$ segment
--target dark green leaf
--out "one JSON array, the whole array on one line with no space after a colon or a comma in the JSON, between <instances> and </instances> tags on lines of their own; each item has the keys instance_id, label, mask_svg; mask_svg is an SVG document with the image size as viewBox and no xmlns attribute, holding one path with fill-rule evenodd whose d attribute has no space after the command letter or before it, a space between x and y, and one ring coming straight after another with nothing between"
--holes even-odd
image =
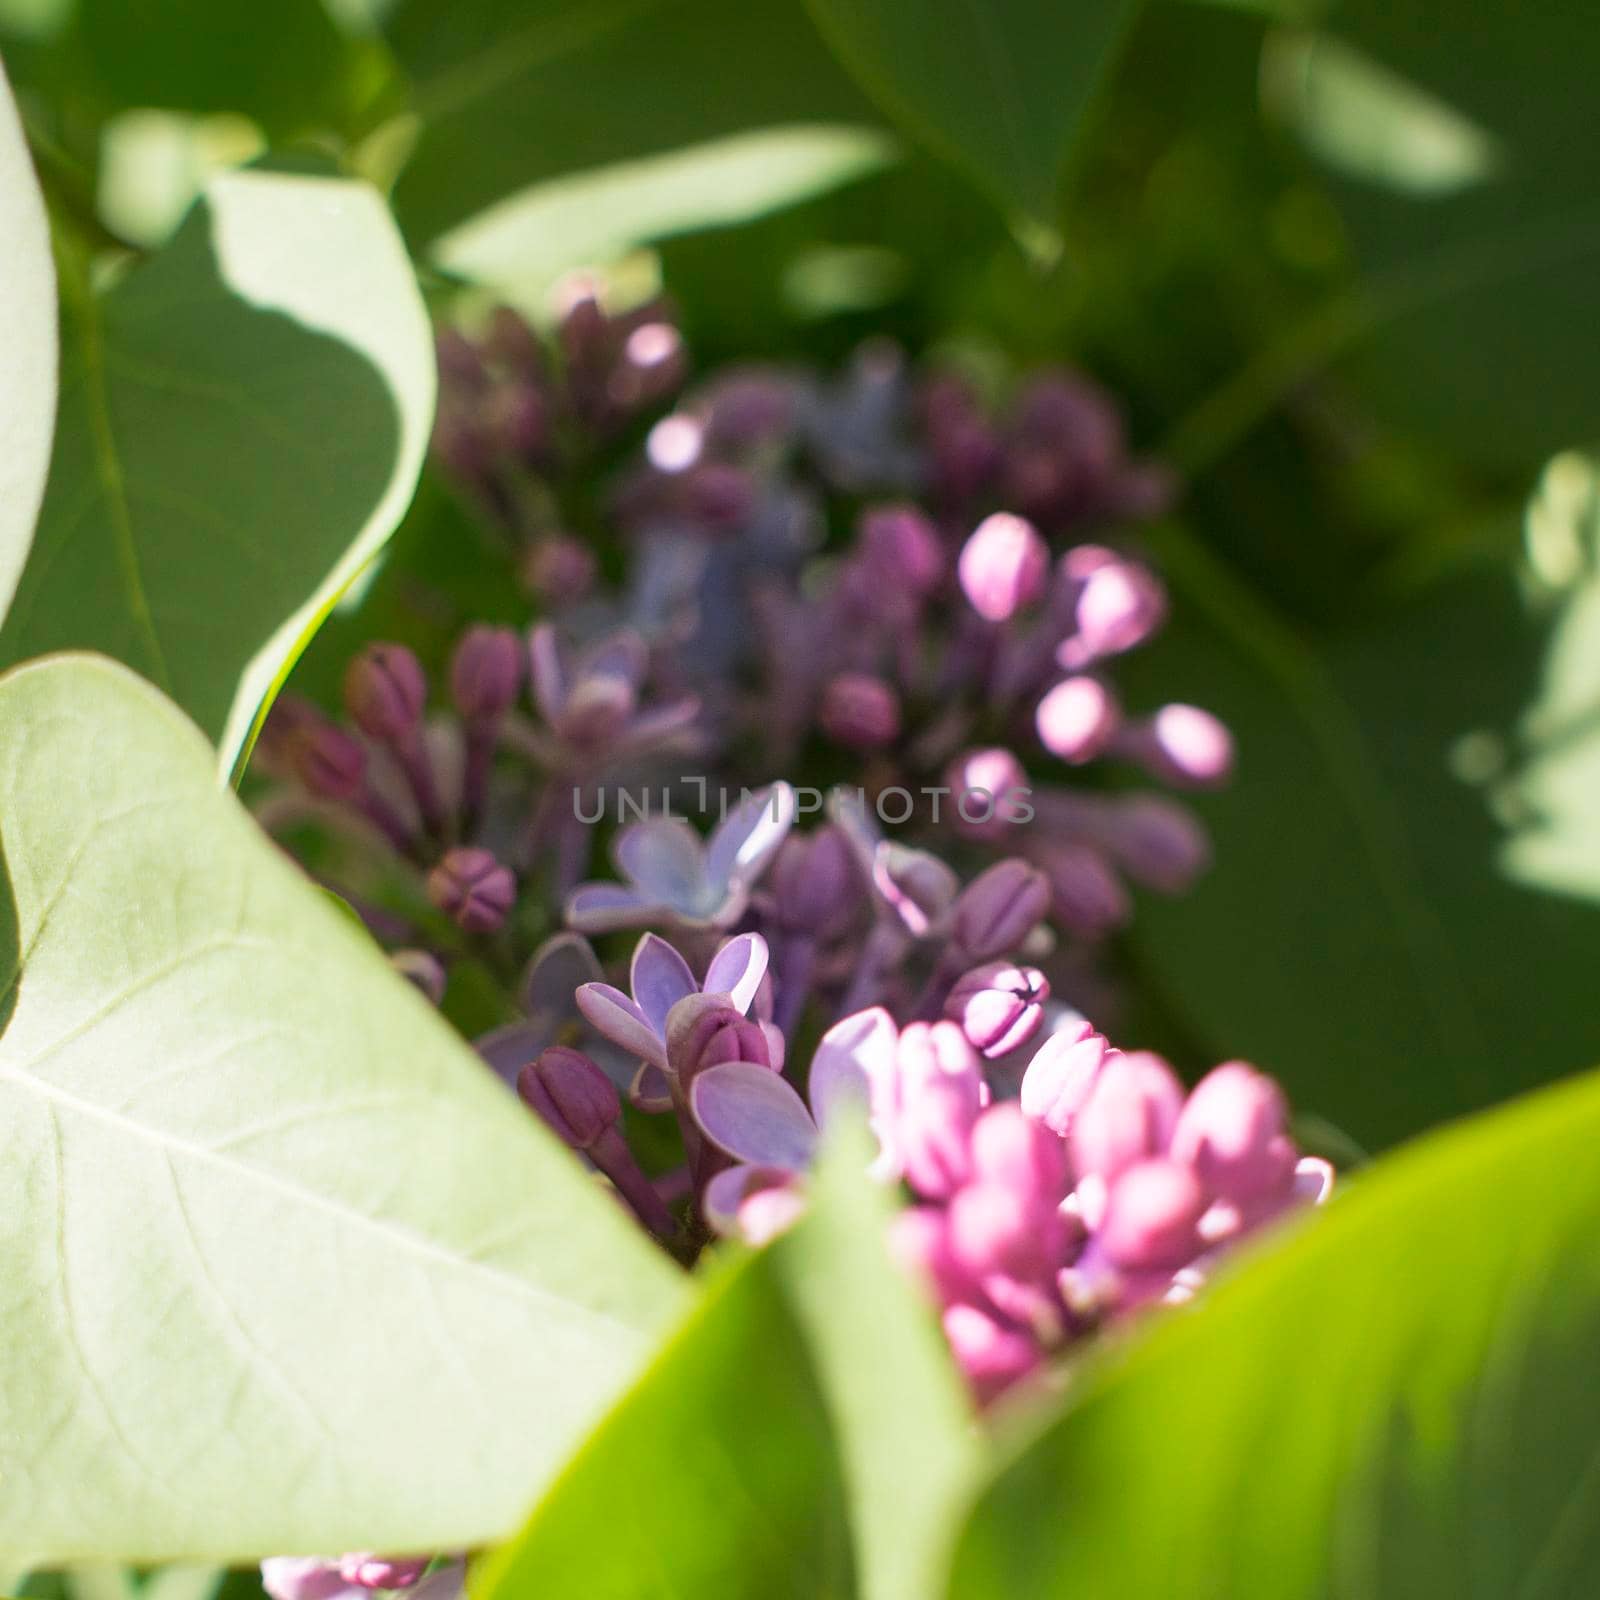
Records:
<instances>
[{"instance_id":1,"label":"dark green leaf","mask_svg":"<svg viewBox=\"0 0 1600 1600\"><path fill-rule=\"evenodd\" d=\"M1009 214L1051 234L1056 229L1058 194L1072 139L1133 13L1135 0L1079 0L1065 6L1052 0L808 0L821 28L859 79L897 120L977 181Z\"/></svg>"},{"instance_id":2,"label":"dark green leaf","mask_svg":"<svg viewBox=\"0 0 1600 1600\"><path fill-rule=\"evenodd\" d=\"M488 0L403 0L390 26L396 51L412 73L423 126L417 147L396 188L396 208L409 237L427 241L497 201L553 178L661 154L737 134L791 124L876 124L879 120L824 48L797 0L619 0L518 9Z\"/></svg>"},{"instance_id":3,"label":"dark green leaf","mask_svg":"<svg viewBox=\"0 0 1600 1600\"><path fill-rule=\"evenodd\" d=\"M1424 1141L1371 1170L1325 1215L1089 1370L1062 1416L1018 1453L979 1500L958 1552L950 1594L963 1600L1103 1596L1127 1600L1296 1600L1340 1596L1387 1600L1449 1595L1574 1600L1590 1595L1600 1546L1600 1392L1591 1375L1600 1322L1600 1183L1591 1154L1600 1133L1600 1079L1590 1076Z\"/></svg>"}]
</instances>

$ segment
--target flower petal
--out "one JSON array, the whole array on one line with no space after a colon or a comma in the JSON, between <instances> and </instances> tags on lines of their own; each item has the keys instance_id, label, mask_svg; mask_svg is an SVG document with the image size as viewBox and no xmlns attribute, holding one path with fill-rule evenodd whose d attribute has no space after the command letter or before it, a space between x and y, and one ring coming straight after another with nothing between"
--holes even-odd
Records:
<instances>
[{"instance_id":1,"label":"flower petal","mask_svg":"<svg viewBox=\"0 0 1600 1600\"><path fill-rule=\"evenodd\" d=\"M557 633L552 623L541 623L533 629L529 639L530 674L534 700L546 722L553 726L560 720L568 697L569 687Z\"/></svg>"},{"instance_id":2,"label":"flower petal","mask_svg":"<svg viewBox=\"0 0 1600 1600\"><path fill-rule=\"evenodd\" d=\"M663 1068L666 1062L665 1040L653 1029L647 1016L631 998L607 983L588 983L577 989L575 997L578 1009L595 1030L637 1057Z\"/></svg>"},{"instance_id":3,"label":"flower petal","mask_svg":"<svg viewBox=\"0 0 1600 1600\"><path fill-rule=\"evenodd\" d=\"M645 1062L640 1065L627 1090L630 1103L642 1113L659 1113L669 1111L673 1106L671 1083L664 1070L653 1062Z\"/></svg>"},{"instance_id":4,"label":"flower petal","mask_svg":"<svg viewBox=\"0 0 1600 1600\"><path fill-rule=\"evenodd\" d=\"M518 1021L493 1030L474 1040L474 1049L508 1087L515 1088L517 1077L522 1066L536 1059L547 1046L554 1042L554 1032L542 1022Z\"/></svg>"},{"instance_id":5,"label":"flower petal","mask_svg":"<svg viewBox=\"0 0 1600 1600\"><path fill-rule=\"evenodd\" d=\"M794 791L787 783L779 782L755 793L735 807L717 827L707 848L705 874L711 886L748 885L756 880L776 852L795 820L796 802Z\"/></svg>"},{"instance_id":6,"label":"flower petal","mask_svg":"<svg viewBox=\"0 0 1600 1600\"><path fill-rule=\"evenodd\" d=\"M760 934L746 933L729 940L714 956L709 966L702 986L705 992L728 993L740 1012L747 1014L768 967L769 953L767 943Z\"/></svg>"},{"instance_id":7,"label":"flower petal","mask_svg":"<svg viewBox=\"0 0 1600 1600\"><path fill-rule=\"evenodd\" d=\"M572 674L574 681L599 676L618 679L636 690L643 679L648 661L648 652L644 639L632 629L623 629L598 639L578 655Z\"/></svg>"},{"instance_id":8,"label":"flower petal","mask_svg":"<svg viewBox=\"0 0 1600 1600\"><path fill-rule=\"evenodd\" d=\"M666 913L666 908L640 894L637 890L621 884L596 882L580 885L568 898L565 908L565 919L573 929L582 933L601 933L640 926Z\"/></svg>"},{"instance_id":9,"label":"flower petal","mask_svg":"<svg viewBox=\"0 0 1600 1600\"><path fill-rule=\"evenodd\" d=\"M635 947L630 970L630 984L635 1002L658 1034L664 1039L666 1017L673 1004L687 995L698 992L699 987L687 962L673 946L652 932L647 932Z\"/></svg>"},{"instance_id":10,"label":"flower petal","mask_svg":"<svg viewBox=\"0 0 1600 1600\"><path fill-rule=\"evenodd\" d=\"M702 1132L722 1150L740 1160L791 1171L805 1170L816 1146L817 1128L799 1095L782 1079L765 1067L747 1062L733 1062L705 1069L695 1077L690 1089L691 1110Z\"/></svg>"},{"instance_id":11,"label":"flower petal","mask_svg":"<svg viewBox=\"0 0 1600 1600\"><path fill-rule=\"evenodd\" d=\"M787 1189L792 1185L793 1174L787 1171L745 1163L724 1170L712 1177L703 1190L700 1201L701 1213L708 1225L721 1235L735 1238L744 1236L739 1219L740 1207L753 1195L772 1189Z\"/></svg>"},{"instance_id":12,"label":"flower petal","mask_svg":"<svg viewBox=\"0 0 1600 1600\"><path fill-rule=\"evenodd\" d=\"M613 855L620 871L637 885L641 892L660 904L689 913L702 911L705 899L704 850L699 836L679 817L653 817L620 830L613 844Z\"/></svg>"},{"instance_id":13,"label":"flower petal","mask_svg":"<svg viewBox=\"0 0 1600 1600\"><path fill-rule=\"evenodd\" d=\"M807 1093L818 1124L824 1128L843 1102L853 1102L864 1107L875 1120L892 1111L898 1031L890 1014L882 1007L874 1007L843 1018L824 1034L813 1054Z\"/></svg>"},{"instance_id":14,"label":"flower petal","mask_svg":"<svg viewBox=\"0 0 1600 1600\"><path fill-rule=\"evenodd\" d=\"M586 939L574 932L562 932L543 942L534 953L525 970L519 989L523 1007L530 1015L544 1014L563 1018L572 1014L574 990L586 982L599 981L603 975L601 967Z\"/></svg>"}]
</instances>

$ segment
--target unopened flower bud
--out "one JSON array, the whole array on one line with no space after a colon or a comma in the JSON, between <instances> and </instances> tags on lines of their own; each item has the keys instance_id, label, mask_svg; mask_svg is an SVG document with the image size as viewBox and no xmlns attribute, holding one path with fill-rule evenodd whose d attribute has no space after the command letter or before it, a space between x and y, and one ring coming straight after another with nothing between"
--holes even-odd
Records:
<instances>
[{"instance_id":1,"label":"unopened flower bud","mask_svg":"<svg viewBox=\"0 0 1600 1600\"><path fill-rule=\"evenodd\" d=\"M1048 980L1039 969L996 960L970 970L958 980L945 1001L945 1016L959 1025L968 1041L986 1058L996 1059L1023 1045L1037 1031L1043 1020L1043 1004L1050 992Z\"/></svg>"},{"instance_id":2,"label":"unopened flower bud","mask_svg":"<svg viewBox=\"0 0 1600 1600\"><path fill-rule=\"evenodd\" d=\"M549 442L549 424L544 396L532 383L521 380L498 383L482 402L481 423L484 433L499 454L523 460L534 460L544 454Z\"/></svg>"},{"instance_id":3,"label":"unopened flower bud","mask_svg":"<svg viewBox=\"0 0 1600 1600\"><path fill-rule=\"evenodd\" d=\"M415 654L405 646L391 643L373 643L364 648L348 665L343 686L345 704L353 720L365 735L381 743L399 743L412 737L420 725L427 696L427 679Z\"/></svg>"},{"instance_id":4,"label":"unopened flower bud","mask_svg":"<svg viewBox=\"0 0 1600 1600\"><path fill-rule=\"evenodd\" d=\"M430 901L470 935L495 932L503 923L515 899L516 887L513 875L490 851L475 847L457 847L449 850L428 875L427 888Z\"/></svg>"},{"instance_id":5,"label":"unopened flower bud","mask_svg":"<svg viewBox=\"0 0 1600 1600\"><path fill-rule=\"evenodd\" d=\"M851 672L837 675L825 687L819 712L819 723L826 735L840 744L859 750L874 750L892 743L900 732L900 706L897 694L887 682L868 674Z\"/></svg>"},{"instance_id":6,"label":"unopened flower bud","mask_svg":"<svg viewBox=\"0 0 1600 1600\"><path fill-rule=\"evenodd\" d=\"M951 1249L958 1263L980 1281L992 1275L1004 1275L1030 1282L1048 1281L1059 1267L1067 1229L1055 1204L1018 1184L977 1181L968 1184L953 1196L948 1209Z\"/></svg>"},{"instance_id":7,"label":"unopened flower bud","mask_svg":"<svg viewBox=\"0 0 1600 1600\"><path fill-rule=\"evenodd\" d=\"M1203 827L1186 806L1159 794L1138 794L1119 798L1110 814L1104 840L1120 865L1139 883L1163 893L1182 893L1210 863L1210 846Z\"/></svg>"},{"instance_id":8,"label":"unopened flower bud","mask_svg":"<svg viewBox=\"0 0 1600 1600\"><path fill-rule=\"evenodd\" d=\"M527 585L537 597L554 607L571 605L584 598L592 589L597 573L597 564L591 551L577 539L565 534L558 534L540 540L529 552L523 571Z\"/></svg>"},{"instance_id":9,"label":"unopened flower bud","mask_svg":"<svg viewBox=\"0 0 1600 1600\"><path fill-rule=\"evenodd\" d=\"M340 1576L349 1584L368 1589L407 1589L420 1581L430 1564L427 1559L397 1560L367 1553L353 1553L342 1556L339 1565Z\"/></svg>"},{"instance_id":10,"label":"unopened flower bud","mask_svg":"<svg viewBox=\"0 0 1600 1600\"><path fill-rule=\"evenodd\" d=\"M577 1150L589 1150L617 1123L623 1112L618 1092L601 1068L584 1053L570 1046L552 1045L520 1070L517 1082L518 1094L566 1144Z\"/></svg>"},{"instance_id":11,"label":"unopened flower bud","mask_svg":"<svg viewBox=\"0 0 1600 1600\"><path fill-rule=\"evenodd\" d=\"M260 1563L260 1586L272 1600L330 1600L346 1591L350 1585L341 1573L339 1562L316 1557L284 1557L269 1557Z\"/></svg>"},{"instance_id":12,"label":"unopened flower bud","mask_svg":"<svg viewBox=\"0 0 1600 1600\"><path fill-rule=\"evenodd\" d=\"M970 838L997 839L1006 827L1019 819L1018 801L1029 793L1027 773L1014 753L1002 746L967 751L955 759L945 771L945 780L952 793L954 811L953 822Z\"/></svg>"},{"instance_id":13,"label":"unopened flower bud","mask_svg":"<svg viewBox=\"0 0 1600 1600\"><path fill-rule=\"evenodd\" d=\"M895 505L875 508L862 514L858 535L861 549L874 573L884 582L899 585L920 596L929 593L938 583L944 571L945 557L939 534L927 517L914 506Z\"/></svg>"},{"instance_id":14,"label":"unopened flower bud","mask_svg":"<svg viewBox=\"0 0 1600 1600\"><path fill-rule=\"evenodd\" d=\"M1105 1063L1118 1055L1104 1036L1085 1023L1053 1033L1035 1054L1024 1073L1020 1088L1020 1109L1063 1140L1070 1135L1075 1119L1092 1094Z\"/></svg>"},{"instance_id":15,"label":"unopened flower bud","mask_svg":"<svg viewBox=\"0 0 1600 1600\"><path fill-rule=\"evenodd\" d=\"M1188 1263L1203 1247L1197 1230L1208 1203L1204 1187L1190 1166L1166 1158L1139 1161L1119 1173L1109 1187L1103 1219L1095 1235L1098 1248L1113 1265L1125 1271L1175 1271Z\"/></svg>"},{"instance_id":16,"label":"unopened flower bud","mask_svg":"<svg viewBox=\"0 0 1600 1600\"><path fill-rule=\"evenodd\" d=\"M767 877L778 919L785 927L814 935L824 935L838 927L855 910L862 896L862 882L847 838L837 825L827 824L806 835L791 832L784 840Z\"/></svg>"},{"instance_id":17,"label":"unopened flower bud","mask_svg":"<svg viewBox=\"0 0 1600 1600\"><path fill-rule=\"evenodd\" d=\"M1079 766L1100 754L1109 744L1118 727L1120 712L1111 690L1097 678L1079 674L1059 681L1039 701L1035 714L1036 729L1044 747L1065 762Z\"/></svg>"},{"instance_id":18,"label":"unopened flower bud","mask_svg":"<svg viewBox=\"0 0 1600 1600\"><path fill-rule=\"evenodd\" d=\"M1129 923L1133 908L1129 893L1102 854L1086 844L1062 843L1049 846L1041 857L1050 882L1054 914L1063 927L1087 939L1099 939Z\"/></svg>"},{"instance_id":19,"label":"unopened flower bud","mask_svg":"<svg viewBox=\"0 0 1600 1600\"><path fill-rule=\"evenodd\" d=\"M981 1402L987 1402L1035 1369L1041 1361L1041 1351L1031 1336L1005 1326L976 1306L962 1303L948 1307L943 1314L943 1328L954 1357Z\"/></svg>"},{"instance_id":20,"label":"unopened flower bud","mask_svg":"<svg viewBox=\"0 0 1600 1600\"><path fill-rule=\"evenodd\" d=\"M888 1241L891 1253L897 1262L941 1301L959 1299L972 1289L971 1277L958 1263L951 1248L946 1208L934 1206L914 1206L896 1213L891 1221Z\"/></svg>"},{"instance_id":21,"label":"unopened flower bud","mask_svg":"<svg viewBox=\"0 0 1600 1600\"><path fill-rule=\"evenodd\" d=\"M469 628L458 642L452 659L450 675L452 698L464 717L472 721L498 720L513 704L521 686L523 649L513 629L478 624Z\"/></svg>"},{"instance_id":22,"label":"unopened flower bud","mask_svg":"<svg viewBox=\"0 0 1600 1600\"><path fill-rule=\"evenodd\" d=\"M910 1024L900 1035L896 1060L899 1102L893 1139L907 1181L919 1195L932 1200L946 1197L965 1182L970 1170L969 1135L981 1109L984 1089L976 1055L957 1026L948 1022Z\"/></svg>"},{"instance_id":23,"label":"unopened flower bud","mask_svg":"<svg viewBox=\"0 0 1600 1600\"><path fill-rule=\"evenodd\" d=\"M996 958L1019 946L1045 915L1050 905L1050 886L1043 875L1020 858L1008 858L988 868L963 890L953 908L954 936L961 947L976 963Z\"/></svg>"},{"instance_id":24,"label":"unopened flower bud","mask_svg":"<svg viewBox=\"0 0 1600 1600\"><path fill-rule=\"evenodd\" d=\"M1085 578L1076 607L1077 634L1062 647L1062 665L1081 666L1099 658L1124 652L1146 641L1160 626L1166 615L1166 595L1160 583L1147 568L1126 560L1114 559L1094 567Z\"/></svg>"},{"instance_id":25,"label":"unopened flower bud","mask_svg":"<svg viewBox=\"0 0 1600 1600\"><path fill-rule=\"evenodd\" d=\"M1063 1140L1027 1114L1016 1101L994 1104L983 1111L973 1129L971 1140L972 1166L975 1182L1017 1188L1040 1206L1055 1210L1068 1191L1067 1153Z\"/></svg>"},{"instance_id":26,"label":"unopened flower bud","mask_svg":"<svg viewBox=\"0 0 1600 1600\"><path fill-rule=\"evenodd\" d=\"M1118 1054L1104 1063L1086 1103L1078 1110L1070 1128L1070 1150L1074 1171L1080 1181L1090 1174L1108 1182L1137 1162L1166 1154L1185 1097L1180 1083L1162 1058L1146 1052Z\"/></svg>"},{"instance_id":27,"label":"unopened flower bud","mask_svg":"<svg viewBox=\"0 0 1600 1600\"><path fill-rule=\"evenodd\" d=\"M1044 540L1030 522L1008 513L997 513L985 519L971 535L961 551L957 569L961 588L976 611L989 622L1003 623L1043 593L1049 568L1049 552Z\"/></svg>"},{"instance_id":28,"label":"unopened flower bud","mask_svg":"<svg viewBox=\"0 0 1600 1600\"><path fill-rule=\"evenodd\" d=\"M304 723L295 729L290 741L290 759L295 775L308 791L320 798L345 802L358 798L364 787L367 754L357 739L341 728L318 718Z\"/></svg>"},{"instance_id":29,"label":"unopened flower bud","mask_svg":"<svg viewBox=\"0 0 1600 1600\"><path fill-rule=\"evenodd\" d=\"M1224 724L1207 710L1176 702L1160 709L1150 720L1139 742L1150 768L1169 781L1203 787L1224 783L1232 771L1234 755L1233 738Z\"/></svg>"},{"instance_id":30,"label":"unopened flower bud","mask_svg":"<svg viewBox=\"0 0 1600 1600\"><path fill-rule=\"evenodd\" d=\"M1211 1194L1244 1205L1287 1191L1292 1183L1298 1153L1287 1133L1287 1112L1281 1091L1273 1081L1240 1061L1215 1067L1191 1092L1178 1119L1171 1145L1172 1158L1190 1165Z\"/></svg>"}]
</instances>

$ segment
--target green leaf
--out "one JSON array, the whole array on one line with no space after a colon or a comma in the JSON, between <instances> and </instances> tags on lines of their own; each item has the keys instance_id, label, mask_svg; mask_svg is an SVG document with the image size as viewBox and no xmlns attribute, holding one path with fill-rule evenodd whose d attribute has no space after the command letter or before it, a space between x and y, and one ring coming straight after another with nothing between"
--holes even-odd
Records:
<instances>
[{"instance_id":1,"label":"green leaf","mask_svg":"<svg viewBox=\"0 0 1600 1600\"><path fill-rule=\"evenodd\" d=\"M239 112L252 118L277 137L321 126L339 125L349 95L350 47L324 0L274 0L267 6L248 0L128 0L79 0L78 33L89 78L116 104L202 113Z\"/></svg>"},{"instance_id":2,"label":"green leaf","mask_svg":"<svg viewBox=\"0 0 1600 1600\"><path fill-rule=\"evenodd\" d=\"M47 472L55 407L57 372L55 286L47 218L4 70L0 65L0 240L0 347L6 354L0 365L0 619L6 613L29 550Z\"/></svg>"},{"instance_id":3,"label":"green leaf","mask_svg":"<svg viewBox=\"0 0 1600 1600\"><path fill-rule=\"evenodd\" d=\"M1296 629L1194 542L1175 530L1156 535L1156 553L1176 592L1173 620L1160 640L1124 663L1129 705L1149 707L1183 684L1183 697L1221 714L1239 740L1239 771L1225 791L1195 801L1213 837L1215 864L1187 895L1142 900L1131 938L1159 993L1213 1060L1243 1055L1283 1079L1298 1109L1328 1118L1369 1149L1548 1081L1600 1051L1600 1017L1593 1006L1592 952L1600 932L1600 909L1507 872L1504 857L1512 836L1495 811L1496 782L1542 674L1547 630L1526 610L1513 579L1495 572L1464 576L1315 636Z\"/></svg>"},{"instance_id":4,"label":"green leaf","mask_svg":"<svg viewBox=\"0 0 1600 1600\"><path fill-rule=\"evenodd\" d=\"M510 197L446 234L429 253L443 270L473 281L521 291L538 299L561 274L581 266L602 265L643 244L682 233L752 220L884 168L896 156L893 141L875 130L849 127L801 126L746 133L681 150L550 181Z\"/></svg>"},{"instance_id":5,"label":"green leaf","mask_svg":"<svg viewBox=\"0 0 1600 1600\"><path fill-rule=\"evenodd\" d=\"M1600 1078L1590 1076L1428 1139L1372 1169L1325 1215L1089 1370L1063 1415L1023 1448L981 1497L961 1541L949 1594L968 1600L1005 1596L1187 1600L1269 1595L1278 1600L1344 1595L1376 1600L1470 1594L1544 1600L1591 1595L1600 1544L1600 1392L1591 1375L1600 1322L1600 1184L1592 1154L1600 1132Z\"/></svg>"},{"instance_id":6,"label":"green leaf","mask_svg":"<svg viewBox=\"0 0 1600 1600\"><path fill-rule=\"evenodd\" d=\"M282 1550L458 1548L509 1533L546 1478L648 1355L655 1331L681 1304L680 1279L351 924L281 856L214 776L213 752L152 687L99 657L57 657L0 678L0 826L7 892L0 896L0 972L6 973L0 1053L0 1257L9 1350L0 1392L0 1553L44 1559L242 1559Z\"/></svg>"},{"instance_id":7,"label":"green leaf","mask_svg":"<svg viewBox=\"0 0 1600 1600\"><path fill-rule=\"evenodd\" d=\"M658 156L754 130L801 124L878 125L878 118L825 48L796 0L600 0L517 9L489 0L402 0L389 26L394 49L414 78L422 131L395 191L396 210L410 238L424 242L511 195L552 179Z\"/></svg>"},{"instance_id":8,"label":"green leaf","mask_svg":"<svg viewBox=\"0 0 1600 1600\"><path fill-rule=\"evenodd\" d=\"M847 1485L860 1594L867 1600L923 1600L935 1591L947 1557L953 1512L979 1461L979 1441L972 1413L936 1319L887 1249L887 1229L896 1207L888 1192L865 1175L870 1153L862 1129L843 1127L830 1139L811 1184L806 1218L774 1247L774 1256L820 1375Z\"/></svg>"},{"instance_id":9,"label":"green leaf","mask_svg":"<svg viewBox=\"0 0 1600 1600\"><path fill-rule=\"evenodd\" d=\"M81 294L71 309L56 445L35 547L0 638L0 661L12 662L60 648L89 646L124 660L168 692L219 745L222 769L234 766L257 715L322 616L388 538L411 497L432 422L434 371L429 327L406 256L378 195L364 184L321 176L249 170L218 177L171 245L102 295Z\"/></svg>"},{"instance_id":10,"label":"green leaf","mask_svg":"<svg viewBox=\"0 0 1600 1600\"><path fill-rule=\"evenodd\" d=\"M551 1595L582 1595L588 1600L697 1600L712 1594L723 1600L824 1600L854 1595L845 1511L821 1391L801 1334L785 1299L774 1257L768 1252L721 1268L639 1385L593 1433L517 1538L488 1560L472 1584L473 1600L528 1600Z\"/></svg>"},{"instance_id":11,"label":"green leaf","mask_svg":"<svg viewBox=\"0 0 1600 1600\"><path fill-rule=\"evenodd\" d=\"M1362 178L1336 184L1333 193L1364 276L1364 336L1344 367L1385 419L1473 463L1515 471L1600 431L1600 392L1592 379L1600 354L1590 303L1600 243L1600 191L1589 154L1592 61L1600 42L1600 18L1588 7L1505 8L1494 0L1463 0L1451 9L1446 32L1432 7L1379 0L1344 0L1330 20L1331 34L1284 40L1268 51L1262 69L1267 98L1327 152L1330 106L1372 157ZM1388 114L1350 102L1352 63L1388 92ZM1438 173L1441 153L1453 183L1417 185L1418 170Z\"/></svg>"},{"instance_id":12,"label":"green leaf","mask_svg":"<svg viewBox=\"0 0 1600 1600\"><path fill-rule=\"evenodd\" d=\"M605 1596L861 1595L864 1600L926 1600L944 1569L956 1509L976 1470L979 1438L934 1316L888 1254L885 1231L894 1208L888 1193L867 1178L864 1130L842 1129L812 1177L805 1219L761 1255L722 1270L674 1342L588 1445L515 1541L495 1558L473 1600L519 1600L553 1592Z\"/></svg>"},{"instance_id":13,"label":"green leaf","mask_svg":"<svg viewBox=\"0 0 1600 1600\"><path fill-rule=\"evenodd\" d=\"M808 0L819 26L860 81L898 121L978 182L1003 209L1049 236L1056 228L1059 191L1072 140L1135 10L1134 0L1079 0L1067 7L1056 0Z\"/></svg>"}]
</instances>

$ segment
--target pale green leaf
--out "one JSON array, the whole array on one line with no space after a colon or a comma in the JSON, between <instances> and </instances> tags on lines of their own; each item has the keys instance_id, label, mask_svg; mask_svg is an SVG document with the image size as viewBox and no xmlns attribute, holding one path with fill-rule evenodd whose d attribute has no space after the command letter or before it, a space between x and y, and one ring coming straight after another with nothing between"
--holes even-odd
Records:
<instances>
[{"instance_id":1,"label":"pale green leaf","mask_svg":"<svg viewBox=\"0 0 1600 1600\"><path fill-rule=\"evenodd\" d=\"M379 196L364 184L323 176L247 170L218 176L171 245L102 295L81 295L71 309L56 445L35 547L0 639L0 660L12 662L60 648L91 647L122 659L168 692L219 745L222 770L231 769L261 708L320 618L385 541L409 502L432 423L434 372L429 326L407 257Z\"/></svg>"},{"instance_id":2,"label":"pale green leaf","mask_svg":"<svg viewBox=\"0 0 1600 1600\"><path fill-rule=\"evenodd\" d=\"M638 246L688 231L749 221L879 170L895 157L895 144L880 131L855 127L802 125L740 134L666 154L618 164L537 185L502 202L445 235L430 252L439 267L470 280L535 293L574 267L606 264Z\"/></svg>"},{"instance_id":3,"label":"pale green leaf","mask_svg":"<svg viewBox=\"0 0 1600 1600\"><path fill-rule=\"evenodd\" d=\"M1396 1600L1448 1595L1576 1600L1592 1595L1600 1542L1600 1397L1592 1359L1600 1327L1600 1179L1592 1156L1600 1131L1600 1077L1591 1075L1426 1139L1373 1168L1297 1233L1090 1369L1064 1414L1021 1450L980 1499L960 1546L950 1593L965 1600L1105 1596L1126 1600L1314 1599Z\"/></svg>"},{"instance_id":4,"label":"pale green leaf","mask_svg":"<svg viewBox=\"0 0 1600 1600\"><path fill-rule=\"evenodd\" d=\"M682 1303L679 1276L341 914L282 857L214 777L212 750L153 689L113 662L69 655L23 666L0 680L0 826L7 892L0 900L0 970L7 974L0 1048L0 1315L8 1347L0 1383L0 1552L44 1559L244 1559L278 1551L453 1549L509 1533L545 1480L648 1355L655 1331Z\"/></svg>"},{"instance_id":5,"label":"pale green leaf","mask_svg":"<svg viewBox=\"0 0 1600 1600\"><path fill-rule=\"evenodd\" d=\"M6 613L28 553L44 488L56 404L57 352L54 276L46 215L4 71L0 65L0 260L0 437L0 618Z\"/></svg>"}]
</instances>

